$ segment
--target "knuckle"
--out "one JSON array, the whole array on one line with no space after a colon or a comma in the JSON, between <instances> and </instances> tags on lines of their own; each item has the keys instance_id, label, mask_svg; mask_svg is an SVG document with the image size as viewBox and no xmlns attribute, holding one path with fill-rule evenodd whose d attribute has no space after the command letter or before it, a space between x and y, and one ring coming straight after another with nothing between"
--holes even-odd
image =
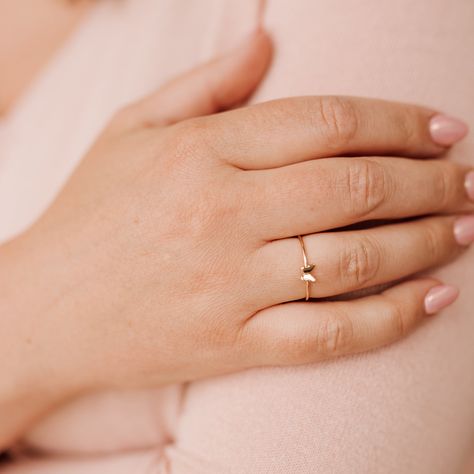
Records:
<instances>
[{"instance_id":1,"label":"knuckle","mask_svg":"<svg viewBox=\"0 0 474 474\"><path fill-rule=\"evenodd\" d=\"M382 260L381 250L374 240L370 238L361 236L355 239L350 239L345 246L345 249L340 253L339 275L340 281L345 282L346 288L355 289L364 287L372 283L378 274L379 274Z\"/></svg>"},{"instance_id":2,"label":"knuckle","mask_svg":"<svg viewBox=\"0 0 474 474\"><path fill-rule=\"evenodd\" d=\"M316 355L316 350L313 337L312 339L309 335L304 337L290 337L280 340L277 346L277 353L281 355L288 364L298 364L310 362L314 360Z\"/></svg>"},{"instance_id":3,"label":"knuckle","mask_svg":"<svg viewBox=\"0 0 474 474\"><path fill-rule=\"evenodd\" d=\"M390 188L389 185L389 178L384 168L380 163L366 159L349 160L346 172L346 187L348 192L345 193L347 205L347 212L353 217L359 219L364 218L375 212L389 197Z\"/></svg>"},{"instance_id":4,"label":"knuckle","mask_svg":"<svg viewBox=\"0 0 474 474\"><path fill-rule=\"evenodd\" d=\"M443 256L442 234L439 227L434 225L431 223L427 223L423 228L423 240L425 249L427 253L433 261L439 261Z\"/></svg>"},{"instance_id":5,"label":"knuckle","mask_svg":"<svg viewBox=\"0 0 474 474\"><path fill-rule=\"evenodd\" d=\"M183 202L176 214L175 220L179 225L180 231L185 233L189 238L198 243L208 240L209 235L215 235L220 226L224 221L228 224L228 217L233 215L236 212L230 202L224 201L218 190L210 188L203 190L195 190L195 195L192 202Z\"/></svg>"},{"instance_id":6,"label":"knuckle","mask_svg":"<svg viewBox=\"0 0 474 474\"><path fill-rule=\"evenodd\" d=\"M393 125L393 131L400 145L397 147L401 153L406 153L415 149L421 151L422 146L426 136L426 118L420 111L419 107L412 105L405 105L401 108L396 108L391 116L391 122Z\"/></svg>"},{"instance_id":7,"label":"knuckle","mask_svg":"<svg viewBox=\"0 0 474 474\"><path fill-rule=\"evenodd\" d=\"M453 203L457 201L457 191L458 187L456 184L459 180L457 170L452 164L446 163L437 163L437 170L433 184L433 192L440 210L448 209Z\"/></svg>"},{"instance_id":8,"label":"knuckle","mask_svg":"<svg viewBox=\"0 0 474 474\"><path fill-rule=\"evenodd\" d=\"M353 324L349 316L342 312L333 315L329 315L321 319L317 332L313 350L315 349L319 357L324 359L338 356L339 355L350 353L353 348L354 338L354 329Z\"/></svg>"},{"instance_id":9,"label":"knuckle","mask_svg":"<svg viewBox=\"0 0 474 474\"><path fill-rule=\"evenodd\" d=\"M400 151L405 152L410 149L415 145L419 145L420 141L421 133L418 116L415 110L409 108L404 113L396 115L393 119L394 125L394 131L400 136L400 141L403 145L400 146Z\"/></svg>"},{"instance_id":10,"label":"knuckle","mask_svg":"<svg viewBox=\"0 0 474 474\"><path fill-rule=\"evenodd\" d=\"M190 160L195 161L196 158L202 158L203 155L210 155L212 150L209 144L209 137L208 124L206 120L198 119L191 119L176 124L168 128L170 131L167 144L170 150L170 155L174 162L187 162Z\"/></svg>"},{"instance_id":11,"label":"knuckle","mask_svg":"<svg viewBox=\"0 0 474 474\"><path fill-rule=\"evenodd\" d=\"M409 333L412 326L412 319L406 309L396 301L389 301L387 306L387 310L389 325L393 336L394 337L390 338L395 340L400 339L404 337Z\"/></svg>"},{"instance_id":12,"label":"knuckle","mask_svg":"<svg viewBox=\"0 0 474 474\"><path fill-rule=\"evenodd\" d=\"M341 311L323 315L318 318L317 326L313 332L308 331L305 335L297 334L290 334L280 339L275 345L275 350L283 359L285 363L294 364L300 364L330 359L345 354L349 354L353 352L355 347L354 326L350 318L346 313Z\"/></svg>"},{"instance_id":13,"label":"knuckle","mask_svg":"<svg viewBox=\"0 0 474 474\"><path fill-rule=\"evenodd\" d=\"M354 138L358 132L359 122L358 115L355 106L351 100L335 96L325 96L319 98L318 104L319 108L316 125L318 130L322 131L328 142L328 147L340 148L350 143Z\"/></svg>"}]
</instances>

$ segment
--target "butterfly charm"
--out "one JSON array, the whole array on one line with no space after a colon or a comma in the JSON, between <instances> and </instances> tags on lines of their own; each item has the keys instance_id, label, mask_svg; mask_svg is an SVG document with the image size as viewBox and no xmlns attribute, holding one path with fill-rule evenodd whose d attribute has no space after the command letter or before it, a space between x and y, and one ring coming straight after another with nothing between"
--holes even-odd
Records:
<instances>
[{"instance_id":1,"label":"butterfly charm","mask_svg":"<svg viewBox=\"0 0 474 474\"><path fill-rule=\"evenodd\" d=\"M301 267L301 280L306 282L310 282L314 283L316 281L315 277L311 274L311 271L315 268L315 264L308 264L308 265Z\"/></svg>"}]
</instances>

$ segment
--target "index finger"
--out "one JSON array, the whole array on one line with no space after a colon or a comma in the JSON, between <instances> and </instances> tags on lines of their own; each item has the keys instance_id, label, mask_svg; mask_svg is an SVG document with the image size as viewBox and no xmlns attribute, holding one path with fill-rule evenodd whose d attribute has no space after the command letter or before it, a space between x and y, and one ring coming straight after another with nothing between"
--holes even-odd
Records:
<instances>
[{"instance_id":1,"label":"index finger","mask_svg":"<svg viewBox=\"0 0 474 474\"><path fill-rule=\"evenodd\" d=\"M301 161L325 157L355 155L382 155L416 157L436 157L467 134L467 126L460 120L438 113L432 109L410 104L363 98L328 96L309 96L280 99L197 120L210 120L209 127L201 127L212 131L211 141L214 149L228 162L243 169L265 169L283 166Z\"/></svg>"}]
</instances>

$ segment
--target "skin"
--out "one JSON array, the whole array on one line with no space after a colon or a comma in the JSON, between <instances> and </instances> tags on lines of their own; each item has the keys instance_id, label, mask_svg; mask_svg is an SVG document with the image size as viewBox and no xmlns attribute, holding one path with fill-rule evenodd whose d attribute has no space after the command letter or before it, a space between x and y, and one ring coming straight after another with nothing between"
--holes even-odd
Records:
<instances>
[{"instance_id":1,"label":"skin","mask_svg":"<svg viewBox=\"0 0 474 474\"><path fill-rule=\"evenodd\" d=\"M38 417L71 398L102 388L148 387L186 381L256 366L314 362L379 347L405 336L426 318L425 297L439 282L430 278L415 278L410 276L458 256L464 248L456 242L453 231L457 214L474 210L463 185L467 168L437 159L447 149L431 140L428 123L437 112L416 106L357 98L307 97L286 99L216 114L239 105L251 94L266 72L272 51L268 37L260 31L234 52L172 81L150 97L119 111L91 149L49 210L24 234L0 248L0 329L7 344L0 346L1 369L6 375L0 383L0 447L8 448ZM349 301L299 301L304 295L304 285L299 279L301 249L295 235L304 234L309 260L317 263L317 285L312 285L312 297L330 297L401 279L407 280L379 293ZM335 228L376 219L395 219L427 215L431 217L361 230L330 231ZM395 261L388 257L395 252L400 257Z\"/></svg>"}]
</instances>

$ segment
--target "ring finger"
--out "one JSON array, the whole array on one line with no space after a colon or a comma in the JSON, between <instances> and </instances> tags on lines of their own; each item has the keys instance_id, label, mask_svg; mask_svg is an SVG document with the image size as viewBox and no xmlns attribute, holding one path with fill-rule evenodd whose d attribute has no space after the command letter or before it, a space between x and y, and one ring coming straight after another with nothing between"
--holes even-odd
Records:
<instances>
[{"instance_id":1,"label":"ring finger","mask_svg":"<svg viewBox=\"0 0 474 474\"><path fill-rule=\"evenodd\" d=\"M310 295L317 298L337 295L397 280L443 263L460 253L464 247L474 241L474 216L457 217L432 217L410 222L380 226L372 229L314 234L305 236L304 241L309 263L316 264L312 274L316 279L315 283L310 283ZM300 299L305 296L305 282L301 281L302 250L297 238L288 238L267 243L257 251L257 260L264 270L271 269L271 275L260 278L266 288L259 287L261 302L267 305Z\"/></svg>"}]
</instances>

